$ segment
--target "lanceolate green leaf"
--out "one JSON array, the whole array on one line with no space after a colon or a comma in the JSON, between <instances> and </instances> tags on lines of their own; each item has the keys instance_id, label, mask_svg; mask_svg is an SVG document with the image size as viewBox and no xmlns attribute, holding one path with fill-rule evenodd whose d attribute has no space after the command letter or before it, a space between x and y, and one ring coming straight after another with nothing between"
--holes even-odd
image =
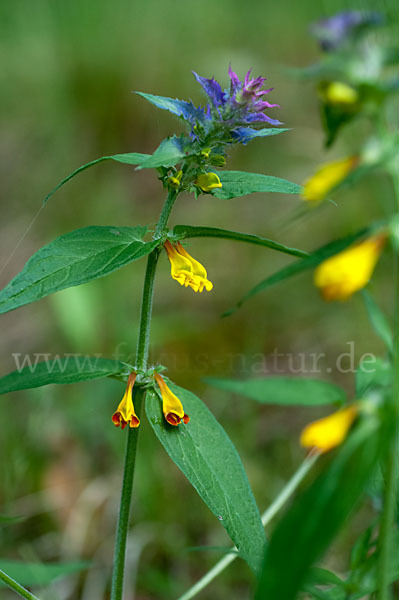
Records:
<instances>
[{"instance_id":1,"label":"lanceolate green leaf","mask_svg":"<svg viewBox=\"0 0 399 600\"><path fill-rule=\"evenodd\" d=\"M267 598L278 598L278 600L294 600L307 578L311 565L322 556L361 496L378 462L382 457L389 442L391 432L386 423L381 423L379 418L370 416L358 425L324 471L293 504L277 526L267 549L256 600Z\"/></svg>"},{"instance_id":2,"label":"lanceolate green leaf","mask_svg":"<svg viewBox=\"0 0 399 600\"><path fill-rule=\"evenodd\" d=\"M190 423L173 428L162 418L161 403L154 391L147 394L146 409L149 420L155 433L171 458L195 488L200 496L226 529L241 555L256 572L259 568L266 540L259 512L238 453L224 430L200 399L193 394L175 385L171 385L171 389L182 401L185 411L190 417Z\"/></svg>"},{"instance_id":3,"label":"lanceolate green leaf","mask_svg":"<svg viewBox=\"0 0 399 600\"><path fill-rule=\"evenodd\" d=\"M29 563L6 560L0 560L0 569L6 573L10 577L16 580L20 584L24 586L46 586L56 579L70 575L88 568L89 563L81 561L62 564L53 564ZM0 581L0 587L5 587L4 583Z\"/></svg>"},{"instance_id":4,"label":"lanceolate green leaf","mask_svg":"<svg viewBox=\"0 0 399 600\"><path fill-rule=\"evenodd\" d=\"M128 153L124 154L120 154L101 157L86 164L78 168L62 180L46 197L43 204L46 204L53 194L57 191L66 183L78 174L87 169L101 162L108 160L114 160L114 161L132 165L138 165L145 161L150 155L146 154L138 153Z\"/></svg>"},{"instance_id":5,"label":"lanceolate green leaf","mask_svg":"<svg viewBox=\"0 0 399 600\"><path fill-rule=\"evenodd\" d=\"M249 299L260 292L265 290L273 285L309 269L313 269L326 259L342 251L356 241L365 236L372 233L378 225L376 224L369 227L323 246L299 261L292 263L273 274L269 276L254 287L231 309L223 314L223 316L228 316L232 314Z\"/></svg>"},{"instance_id":6,"label":"lanceolate green leaf","mask_svg":"<svg viewBox=\"0 0 399 600\"><path fill-rule=\"evenodd\" d=\"M290 194L300 194L302 190L302 186L277 177L260 174L237 171L219 171L218 175L222 184L222 188L218 188L213 191L214 196L221 199L229 199L246 195L256 192L270 192Z\"/></svg>"},{"instance_id":7,"label":"lanceolate green leaf","mask_svg":"<svg viewBox=\"0 0 399 600\"><path fill-rule=\"evenodd\" d=\"M269 239L260 237L256 235L242 233L233 231L210 227L197 227L185 225L178 225L174 227L173 233L178 236L182 235L186 238L203 237L222 238L259 245L291 255L301 257L310 256L307 252L302 251L298 249L289 247Z\"/></svg>"},{"instance_id":8,"label":"lanceolate green leaf","mask_svg":"<svg viewBox=\"0 0 399 600\"><path fill-rule=\"evenodd\" d=\"M162 142L152 155L138 165L137 169L150 168L155 168L163 166L166 167L172 166L180 162L186 155L182 146L181 140L175 136L162 140Z\"/></svg>"},{"instance_id":9,"label":"lanceolate green leaf","mask_svg":"<svg viewBox=\"0 0 399 600\"><path fill-rule=\"evenodd\" d=\"M346 394L344 390L338 386L329 382L317 379L293 377L274 377L260 378L245 380L237 380L207 377L204 382L216 388L244 396L264 404L289 405L301 405L310 406L314 405L335 404L340 405L346 401Z\"/></svg>"},{"instance_id":10,"label":"lanceolate green leaf","mask_svg":"<svg viewBox=\"0 0 399 600\"><path fill-rule=\"evenodd\" d=\"M68 287L79 285L108 274L150 253L160 243L156 241L144 242L143 238L147 230L147 227L111 227L105 226L97 227L93 226L77 230L62 236L42 248L31 257L21 272L0 292L0 314L40 299L50 294Z\"/></svg>"},{"instance_id":11,"label":"lanceolate green leaf","mask_svg":"<svg viewBox=\"0 0 399 600\"><path fill-rule=\"evenodd\" d=\"M20 361L20 368L0 378L0 394L19 390L39 387L51 384L68 384L102 378L110 376L122 376L129 373L129 365L116 360L94 357L90 357L78 354L72 355L50 359L39 362L33 361L28 357ZM16 359L20 360L17 354ZM42 357L38 354L38 359Z\"/></svg>"}]
</instances>

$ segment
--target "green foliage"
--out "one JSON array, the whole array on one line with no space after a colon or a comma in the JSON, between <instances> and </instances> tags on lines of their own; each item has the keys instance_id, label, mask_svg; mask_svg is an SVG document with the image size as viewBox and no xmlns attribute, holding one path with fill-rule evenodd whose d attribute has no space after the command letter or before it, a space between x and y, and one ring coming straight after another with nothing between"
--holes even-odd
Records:
<instances>
[{"instance_id":1,"label":"green foliage","mask_svg":"<svg viewBox=\"0 0 399 600\"><path fill-rule=\"evenodd\" d=\"M360 364L356 372L356 395L360 398L373 389L386 389L392 386L393 374L392 366L389 361L377 357L370 364L366 361Z\"/></svg>"},{"instance_id":2,"label":"green foliage","mask_svg":"<svg viewBox=\"0 0 399 600\"><path fill-rule=\"evenodd\" d=\"M272 286L304 271L314 268L330 257L344 250L357 240L370 234L377 228L377 223L361 230L355 233L329 243L321 247L301 260L287 266L268 277L254 287L231 309L225 312L223 316L228 316L232 314L248 300L255 295L267 289Z\"/></svg>"},{"instance_id":3,"label":"green foliage","mask_svg":"<svg viewBox=\"0 0 399 600\"><path fill-rule=\"evenodd\" d=\"M275 598L282 600L294 600L305 582L311 565L321 557L357 503L378 462L383 456L391 438L388 418L381 421L377 414L369 417L359 423L343 445L328 463L325 469L292 505L277 526L268 546L256 599Z\"/></svg>"},{"instance_id":4,"label":"green foliage","mask_svg":"<svg viewBox=\"0 0 399 600\"><path fill-rule=\"evenodd\" d=\"M45 586L57 579L79 572L88 568L89 562L79 561L62 564L50 564L30 563L4 560L0 560L0 569L4 571L8 576L16 580L20 584L26 586ZM5 587L4 583L0 581L0 587Z\"/></svg>"},{"instance_id":5,"label":"green foliage","mask_svg":"<svg viewBox=\"0 0 399 600\"><path fill-rule=\"evenodd\" d=\"M180 139L175 136L164 139L153 154L144 161L140 163L137 169L149 168L168 167L172 166L180 162L186 156Z\"/></svg>"},{"instance_id":6,"label":"green foliage","mask_svg":"<svg viewBox=\"0 0 399 600\"><path fill-rule=\"evenodd\" d=\"M289 247L269 239L260 237L256 235L237 232L218 228L208 227L198 227L186 225L176 225L173 230L173 234L179 237L184 235L184 238L206 237L213 238L220 238L254 244L269 248L287 254L295 256L304 257L309 255L308 253L298 249Z\"/></svg>"},{"instance_id":7,"label":"green foliage","mask_svg":"<svg viewBox=\"0 0 399 600\"><path fill-rule=\"evenodd\" d=\"M105 156L98 159L92 161L78 168L62 180L46 197L43 204L46 204L53 194L57 191L66 183L78 174L87 169L101 162L108 160L112 160L126 164L133 165L137 165L145 161L150 155L139 153L128 153L124 154L120 154L109 156Z\"/></svg>"},{"instance_id":8,"label":"green foliage","mask_svg":"<svg viewBox=\"0 0 399 600\"><path fill-rule=\"evenodd\" d=\"M221 199L229 199L246 195L256 192L269 192L291 194L300 194L302 191L302 186L277 177L260 174L237 171L220 171L218 175L222 184L222 188L218 188L214 190L213 195Z\"/></svg>"},{"instance_id":9,"label":"green foliage","mask_svg":"<svg viewBox=\"0 0 399 600\"><path fill-rule=\"evenodd\" d=\"M0 293L0 313L4 313L40 299L50 294L69 287L79 285L106 275L126 265L147 255L160 243L156 241L145 242L143 238L147 231L147 227L126 227L90 226L61 236L35 253L28 261L23 269Z\"/></svg>"},{"instance_id":10,"label":"green foliage","mask_svg":"<svg viewBox=\"0 0 399 600\"><path fill-rule=\"evenodd\" d=\"M190 417L190 421L187 425L174 428L166 423L163 417L159 398L155 392L147 392L146 409L148 418L155 433L170 457L182 471L212 512L216 515L236 546L242 558L246 560L253 570L258 571L262 557L266 540L259 512L238 453L224 430L200 399L190 392L175 385L171 385L171 389L181 400L187 413Z\"/></svg>"},{"instance_id":11,"label":"green foliage","mask_svg":"<svg viewBox=\"0 0 399 600\"><path fill-rule=\"evenodd\" d=\"M344 390L338 386L329 382L315 379L305 378L281 377L270 377L253 379L241 381L237 380L208 377L204 381L214 387L220 389L252 399L263 404L290 405L297 405L312 406L330 404L343 405L346 400L346 394Z\"/></svg>"},{"instance_id":12,"label":"green foliage","mask_svg":"<svg viewBox=\"0 0 399 600\"><path fill-rule=\"evenodd\" d=\"M0 394L6 393L19 390L39 387L51 384L68 384L97 379L110 376L122 377L128 374L131 370L126 364L116 360L75 355L41 362L25 367L21 370L14 371L0 378Z\"/></svg>"},{"instance_id":13,"label":"green foliage","mask_svg":"<svg viewBox=\"0 0 399 600\"><path fill-rule=\"evenodd\" d=\"M391 327L385 315L375 302L370 294L364 289L362 293L365 304L368 314L370 322L374 330L384 343L389 351L393 353L393 340Z\"/></svg>"}]
</instances>

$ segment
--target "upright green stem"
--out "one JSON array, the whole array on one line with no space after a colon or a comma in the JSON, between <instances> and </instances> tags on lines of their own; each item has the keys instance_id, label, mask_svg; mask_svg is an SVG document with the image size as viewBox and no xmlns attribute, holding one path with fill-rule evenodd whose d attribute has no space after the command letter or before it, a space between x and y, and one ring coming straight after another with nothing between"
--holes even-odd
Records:
<instances>
[{"instance_id":1,"label":"upright green stem","mask_svg":"<svg viewBox=\"0 0 399 600\"><path fill-rule=\"evenodd\" d=\"M122 600L127 536L129 526L132 492L139 431L139 428L129 428L126 448L122 487L120 505L116 535L111 590L111 600ZM158 247L148 257L142 296L139 331L136 354L136 366L140 371L147 368L152 310L154 283L157 264L160 252ZM170 214L177 196L176 191L170 191L165 201L154 235L154 239L159 239L165 231ZM145 394L142 388L133 387L133 400L137 416L140 418L143 401Z\"/></svg>"},{"instance_id":2,"label":"upright green stem","mask_svg":"<svg viewBox=\"0 0 399 600\"><path fill-rule=\"evenodd\" d=\"M391 600L390 582L391 560L397 550L393 550L393 537L397 507L399 476L399 256L395 251L394 260L394 274L393 278L394 290L394 329L393 352L393 391L392 402L395 421L395 429L393 438L386 461L384 506L381 521L379 539L378 579L377 596L378 600ZM395 173L394 180L397 213L399 216L399 178Z\"/></svg>"}]
</instances>

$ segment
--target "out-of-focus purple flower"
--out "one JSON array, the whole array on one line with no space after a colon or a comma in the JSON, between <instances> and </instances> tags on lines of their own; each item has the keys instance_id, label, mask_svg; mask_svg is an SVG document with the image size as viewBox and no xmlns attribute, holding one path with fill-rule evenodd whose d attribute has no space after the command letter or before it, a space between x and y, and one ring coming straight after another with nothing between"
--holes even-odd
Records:
<instances>
[{"instance_id":1,"label":"out-of-focus purple flower","mask_svg":"<svg viewBox=\"0 0 399 600\"><path fill-rule=\"evenodd\" d=\"M329 18L320 20L312 25L310 29L313 35L318 39L323 50L330 51L337 49L343 43L349 39L361 29L370 26L383 24L384 20L383 15L375 11L354 11L343 11L336 14Z\"/></svg>"},{"instance_id":2,"label":"out-of-focus purple flower","mask_svg":"<svg viewBox=\"0 0 399 600\"><path fill-rule=\"evenodd\" d=\"M194 76L203 88L209 99L206 111L207 120L219 121L226 125L233 126L266 122L273 125L281 125L280 121L273 119L264 113L264 109L278 107L278 104L272 104L262 98L273 89L261 90L266 79L262 77L251 78L251 69L246 75L243 82L229 66L230 87L223 91L219 83L213 78L209 79L200 76L193 71Z\"/></svg>"}]
</instances>

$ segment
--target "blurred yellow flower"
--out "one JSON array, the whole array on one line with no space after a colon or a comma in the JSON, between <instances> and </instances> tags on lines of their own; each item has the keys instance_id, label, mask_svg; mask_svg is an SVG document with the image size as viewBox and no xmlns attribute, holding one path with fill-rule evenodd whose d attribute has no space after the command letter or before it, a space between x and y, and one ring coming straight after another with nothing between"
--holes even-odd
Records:
<instances>
[{"instance_id":1,"label":"blurred yellow flower","mask_svg":"<svg viewBox=\"0 0 399 600\"><path fill-rule=\"evenodd\" d=\"M181 420L186 424L188 423L190 419L185 413L181 402L178 397L174 394L166 384L163 378L158 373L154 373L155 379L160 389L163 403L163 413L166 420L170 425L176 426L180 424Z\"/></svg>"},{"instance_id":2,"label":"blurred yellow flower","mask_svg":"<svg viewBox=\"0 0 399 600\"><path fill-rule=\"evenodd\" d=\"M322 91L322 96L325 101L329 104L334 105L346 105L348 106L356 104L359 98L359 95L356 89L344 83L338 81L334 81L326 85Z\"/></svg>"},{"instance_id":3,"label":"blurred yellow flower","mask_svg":"<svg viewBox=\"0 0 399 600\"><path fill-rule=\"evenodd\" d=\"M342 181L357 165L359 160L357 156L351 156L345 158L330 162L323 165L305 182L302 197L307 201L317 203L323 200L332 189Z\"/></svg>"},{"instance_id":4,"label":"blurred yellow flower","mask_svg":"<svg viewBox=\"0 0 399 600\"><path fill-rule=\"evenodd\" d=\"M221 188L222 184L217 174L212 172L208 173L200 174L194 182L201 190L205 192L209 192L216 188Z\"/></svg>"},{"instance_id":5,"label":"blurred yellow flower","mask_svg":"<svg viewBox=\"0 0 399 600\"><path fill-rule=\"evenodd\" d=\"M137 375L136 373L131 373L129 376L125 393L116 411L111 418L116 427L121 426L121 430L125 428L128 423L131 428L139 427L140 421L135 412L132 399L132 391Z\"/></svg>"},{"instance_id":6,"label":"blurred yellow flower","mask_svg":"<svg viewBox=\"0 0 399 600\"><path fill-rule=\"evenodd\" d=\"M353 246L326 260L317 267L314 274L314 284L319 288L324 299L329 301L334 300L346 300L355 292L361 289L368 283L381 252L386 238L386 234L380 234L367 239Z\"/></svg>"},{"instance_id":7,"label":"blurred yellow flower","mask_svg":"<svg viewBox=\"0 0 399 600\"><path fill-rule=\"evenodd\" d=\"M202 292L204 288L208 291L212 291L213 285L207 278L207 272L201 263L200 263L190 256L179 242L175 245L173 245L167 240L164 245L171 265L171 276L182 285L191 287L196 292Z\"/></svg>"},{"instance_id":8,"label":"blurred yellow flower","mask_svg":"<svg viewBox=\"0 0 399 600\"><path fill-rule=\"evenodd\" d=\"M358 408L355 404L346 408L340 410L326 417L313 422L307 425L302 432L300 439L301 445L306 448L313 448L322 453L328 452L342 443L345 439L358 413Z\"/></svg>"},{"instance_id":9,"label":"blurred yellow flower","mask_svg":"<svg viewBox=\"0 0 399 600\"><path fill-rule=\"evenodd\" d=\"M178 189L180 186L181 181L183 173L181 169L178 172L173 175L169 176L168 179L169 185L174 189Z\"/></svg>"}]
</instances>

